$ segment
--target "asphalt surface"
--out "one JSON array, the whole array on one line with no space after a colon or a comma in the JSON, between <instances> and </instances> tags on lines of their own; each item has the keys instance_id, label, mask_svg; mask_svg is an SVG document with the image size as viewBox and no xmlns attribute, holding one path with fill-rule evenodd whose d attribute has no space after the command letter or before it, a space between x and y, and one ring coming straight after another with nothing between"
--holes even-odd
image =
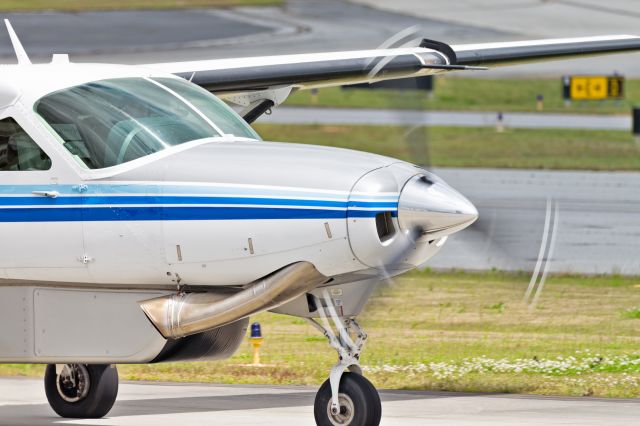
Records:
<instances>
[{"instance_id":1,"label":"asphalt surface","mask_svg":"<svg viewBox=\"0 0 640 426\"><path fill-rule=\"evenodd\" d=\"M496 127L498 117L496 112L424 111L384 109L324 108L304 107L277 107L272 115L260 117L259 122L270 124L330 124L353 125L400 125L417 126L421 125L471 127ZM631 116L615 116L584 114L515 113L506 111L503 115L503 123L506 127L519 128L559 128L563 129L620 130L631 131Z\"/></svg>"},{"instance_id":2,"label":"asphalt surface","mask_svg":"<svg viewBox=\"0 0 640 426\"><path fill-rule=\"evenodd\" d=\"M532 271L536 265L545 228L547 202L551 203L551 218L557 204L558 219L554 228L552 219L547 234L547 246L551 243L552 228L556 230L554 251L547 249L542 265L548 264L548 272L603 273L640 274L640 219L640 173L616 173L592 172L472 169L435 169L434 172L470 199L479 210L479 219L471 227L451 236L440 252L427 265L434 268L498 269Z\"/></svg>"},{"instance_id":3,"label":"asphalt surface","mask_svg":"<svg viewBox=\"0 0 640 426\"><path fill-rule=\"evenodd\" d=\"M605 2L601 0L456 0L456 7L451 7L451 0L392 0L349 0L354 3L368 5L380 10L396 13L410 13L415 16L463 25L471 25L482 28L491 29L498 28L502 30L530 37L578 37L590 34L632 34L638 31L638 19L640 19L640 8L636 0L609 0Z\"/></svg>"},{"instance_id":4,"label":"asphalt surface","mask_svg":"<svg viewBox=\"0 0 640 426\"><path fill-rule=\"evenodd\" d=\"M189 48L206 48L221 43L239 42L250 39L254 36L270 35L276 30L276 26L252 21L244 21L232 13L222 10L160 10L138 11L134 10L78 13L10 13L2 16L10 20L27 52L35 58L45 58L53 53L68 53L75 56L93 54L145 52ZM0 32L0 57L11 57L14 53L5 29Z\"/></svg>"},{"instance_id":5,"label":"asphalt surface","mask_svg":"<svg viewBox=\"0 0 640 426\"><path fill-rule=\"evenodd\" d=\"M429 27L429 35L435 38L460 41L482 40L489 41L508 36L503 31L480 29L466 25L458 25L402 14L383 12L368 7L337 0L288 0L284 7L249 7L218 10L163 11L68 13L11 13L3 15L11 20L18 35L23 39L26 50L41 60L47 60L50 54L71 52L77 62L109 62L130 64L218 58L374 48L399 31L415 25ZM8 38L5 31L0 31L0 45L7 46L0 54L8 58L12 57ZM132 52L130 46L138 47Z\"/></svg>"},{"instance_id":6,"label":"asphalt surface","mask_svg":"<svg viewBox=\"0 0 640 426\"><path fill-rule=\"evenodd\" d=\"M218 425L313 425L313 405L316 389L307 387L275 387L271 386L123 383L120 387L118 400L108 417L98 420L68 420L57 418L46 402L41 380L2 378L0 382L0 425L33 426L58 424L132 426L145 425L165 426ZM560 398L491 394L472 394L433 392L382 391L383 426L397 425L468 426L532 425L621 426L635 425L640 414L640 400L580 398Z\"/></svg>"}]
</instances>

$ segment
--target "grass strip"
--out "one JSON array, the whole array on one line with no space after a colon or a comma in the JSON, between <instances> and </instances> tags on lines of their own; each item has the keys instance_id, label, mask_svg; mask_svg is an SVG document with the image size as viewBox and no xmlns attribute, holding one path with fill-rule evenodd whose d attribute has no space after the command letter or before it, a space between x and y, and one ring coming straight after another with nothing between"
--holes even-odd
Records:
<instances>
[{"instance_id":1,"label":"grass strip","mask_svg":"<svg viewBox=\"0 0 640 426\"><path fill-rule=\"evenodd\" d=\"M400 126L290 125L257 124L255 127L265 140L294 142L346 148L384 155L420 164L428 164L439 167L466 167L595 170L640 170L640 149L630 133L622 131L605 131L558 129L508 129L501 134L490 128L435 127L412 129L409 135L407 127Z\"/></svg>"},{"instance_id":2,"label":"grass strip","mask_svg":"<svg viewBox=\"0 0 640 426\"><path fill-rule=\"evenodd\" d=\"M536 112L536 97L540 94L544 96L544 112L604 114L629 114L632 107L640 102L640 80L628 79L625 86L626 99L618 101L596 101L572 102L570 106L566 107L562 98L562 86L560 76L556 79L487 79L455 77L435 77L435 88L433 98L429 99L425 91L413 90L403 91L383 89L353 89L345 90L339 87L320 89L315 101L310 91L300 91L295 93L286 101L286 105L295 106L313 106L367 108L378 108L432 110L515 111L522 112Z\"/></svg>"}]
</instances>

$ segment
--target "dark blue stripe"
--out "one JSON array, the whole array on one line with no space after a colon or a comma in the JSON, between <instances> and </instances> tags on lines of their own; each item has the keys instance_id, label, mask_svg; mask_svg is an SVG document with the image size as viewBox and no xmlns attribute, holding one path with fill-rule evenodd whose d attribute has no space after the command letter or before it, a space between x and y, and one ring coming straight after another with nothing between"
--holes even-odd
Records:
<instances>
[{"instance_id":1,"label":"dark blue stripe","mask_svg":"<svg viewBox=\"0 0 640 426\"><path fill-rule=\"evenodd\" d=\"M268 208L218 207L154 207L90 208L72 207L51 209L43 208L26 208L0 209L0 222L58 222L81 221L141 221L164 220L235 220L258 219L323 219L346 218L347 213L343 210Z\"/></svg>"},{"instance_id":2,"label":"dark blue stripe","mask_svg":"<svg viewBox=\"0 0 640 426\"><path fill-rule=\"evenodd\" d=\"M224 204L251 205L265 205L319 207L334 207L339 208L354 207L392 209L397 207L397 202L371 202L353 201L349 202L324 200L311 200L263 198L215 197L173 196L101 196L79 197L67 197L61 196L56 198L38 197L0 197L0 205L9 206L57 206L86 204L87 205L111 205L134 204Z\"/></svg>"}]
</instances>

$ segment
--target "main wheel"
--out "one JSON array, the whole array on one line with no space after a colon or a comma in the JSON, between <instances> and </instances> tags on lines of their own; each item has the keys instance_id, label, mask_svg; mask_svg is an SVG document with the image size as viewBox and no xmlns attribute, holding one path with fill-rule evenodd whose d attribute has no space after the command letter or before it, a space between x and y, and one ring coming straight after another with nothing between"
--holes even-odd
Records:
<instances>
[{"instance_id":1,"label":"main wheel","mask_svg":"<svg viewBox=\"0 0 640 426\"><path fill-rule=\"evenodd\" d=\"M339 395L340 411L336 414L332 413L331 407L332 393L329 379L325 381L317 393L314 405L314 416L318 426L378 426L381 419L381 402L377 390L365 377L355 373L347 372L342 375L339 388Z\"/></svg>"},{"instance_id":2,"label":"main wheel","mask_svg":"<svg viewBox=\"0 0 640 426\"><path fill-rule=\"evenodd\" d=\"M100 418L106 415L112 407L116 399L118 390L118 378L116 366L105 365L67 364L57 374L55 365L48 365L45 372L45 390L48 401L53 410L61 417L72 418Z\"/></svg>"}]
</instances>

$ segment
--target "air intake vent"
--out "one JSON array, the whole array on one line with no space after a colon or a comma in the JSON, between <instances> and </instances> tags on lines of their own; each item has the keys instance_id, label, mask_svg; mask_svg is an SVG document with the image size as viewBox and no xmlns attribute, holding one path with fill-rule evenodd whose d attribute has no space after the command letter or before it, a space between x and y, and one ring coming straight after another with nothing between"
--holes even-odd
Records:
<instances>
[{"instance_id":1,"label":"air intake vent","mask_svg":"<svg viewBox=\"0 0 640 426\"><path fill-rule=\"evenodd\" d=\"M395 233L395 229L392 218L392 212L380 212L375 217L376 221L376 225L378 236L381 242L385 241L392 237Z\"/></svg>"}]
</instances>

